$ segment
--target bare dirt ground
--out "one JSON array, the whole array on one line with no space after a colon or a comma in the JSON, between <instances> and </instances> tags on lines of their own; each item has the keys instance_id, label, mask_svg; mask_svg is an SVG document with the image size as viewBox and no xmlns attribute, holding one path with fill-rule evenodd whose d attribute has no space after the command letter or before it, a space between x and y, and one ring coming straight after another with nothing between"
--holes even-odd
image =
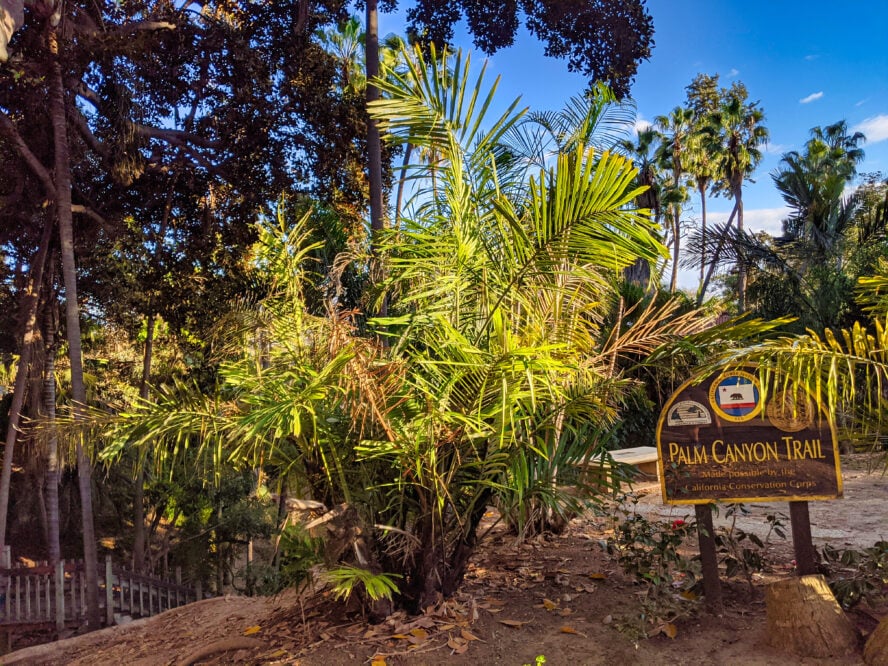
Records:
<instances>
[{"instance_id":1,"label":"bare dirt ground","mask_svg":"<svg viewBox=\"0 0 888 666\"><path fill-rule=\"evenodd\" d=\"M591 513L573 520L566 534L519 545L505 531L495 529L478 551L459 595L415 618L398 614L375 626L347 614L322 590L302 596L290 591L275 598L221 597L186 606L146 620L0 656L0 664L151 665L184 664L288 664L333 666L341 664L483 664L532 665L541 654L547 665L577 664L621 666L631 664L743 665L790 664L861 664L860 658L808 659L793 658L766 644L763 584L792 574L792 542L771 539L768 570L756 576L752 594L744 581L725 582L726 608L720 616L708 615L702 608L675 622L674 638L665 631L654 635L656 626L640 616L644 590L627 577L598 544L609 535L609 516ZM811 504L812 531L817 544L863 548L888 535L888 479L879 467L869 472L870 460L858 455L843 461L845 499ZM653 518L673 521L692 511L661 506L656 485L637 485L638 510ZM766 513L788 512L788 506L758 504L737 524L750 531L767 533ZM862 609L848 614L864 636L888 607Z\"/></svg>"}]
</instances>

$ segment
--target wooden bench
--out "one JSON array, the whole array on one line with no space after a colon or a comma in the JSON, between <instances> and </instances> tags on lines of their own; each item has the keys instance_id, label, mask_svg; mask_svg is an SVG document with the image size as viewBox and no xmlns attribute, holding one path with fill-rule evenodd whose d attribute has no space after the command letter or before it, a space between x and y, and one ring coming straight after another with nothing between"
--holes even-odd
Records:
<instances>
[{"instance_id":1,"label":"wooden bench","mask_svg":"<svg viewBox=\"0 0 888 666\"><path fill-rule=\"evenodd\" d=\"M577 470L579 477L580 485L599 486L609 486L615 491L619 489L621 482L631 482L640 477L645 480L658 478L658 455L656 447L643 446L624 449L609 451L604 459L596 457L578 465ZM612 466L611 461L617 464Z\"/></svg>"},{"instance_id":2,"label":"wooden bench","mask_svg":"<svg viewBox=\"0 0 888 666\"><path fill-rule=\"evenodd\" d=\"M648 446L643 446L611 451L610 455L614 462L634 467L637 471L646 476L656 478L658 474L658 453L656 447Z\"/></svg>"}]
</instances>

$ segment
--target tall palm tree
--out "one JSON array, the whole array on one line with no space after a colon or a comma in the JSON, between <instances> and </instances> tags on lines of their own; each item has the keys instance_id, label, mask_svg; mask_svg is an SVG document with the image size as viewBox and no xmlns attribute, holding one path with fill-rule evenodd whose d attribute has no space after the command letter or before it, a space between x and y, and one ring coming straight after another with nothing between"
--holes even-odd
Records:
<instances>
[{"instance_id":1,"label":"tall palm tree","mask_svg":"<svg viewBox=\"0 0 888 666\"><path fill-rule=\"evenodd\" d=\"M375 248L377 235L385 227L383 206L382 161L381 139L376 119L369 117L367 131L368 151L368 175L371 230L373 246ZM365 68L368 84L366 88L366 99L368 105L379 99L379 89L373 80L379 75L380 64L378 19L379 21L378 0L366 0L365 53L366 63Z\"/></svg>"},{"instance_id":2,"label":"tall palm tree","mask_svg":"<svg viewBox=\"0 0 888 666\"><path fill-rule=\"evenodd\" d=\"M707 231L707 193L712 186L716 175L716 164L718 159L705 144L701 126L705 121L697 117L695 121L695 129L689 137L684 163L693 180L701 201L701 227L700 231L703 248L705 246ZM700 284L702 285L704 279L705 263L705 256L700 257Z\"/></svg>"},{"instance_id":3,"label":"tall palm tree","mask_svg":"<svg viewBox=\"0 0 888 666\"><path fill-rule=\"evenodd\" d=\"M640 208L650 211L650 218L655 227L659 227L662 210L661 201L662 192L659 163L656 156L656 151L663 137L652 124L638 131L635 142L627 139L620 142L620 148L633 162L637 170L636 183L643 190L635 199L636 205ZM650 279L650 265L639 259L635 264L624 271L624 277L627 281L646 286Z\"/></svg>"},{"instance_id":4,"label":"tall palm tree","mask_svg":"<svg viewBox=\"0 0 888 666\"><path fill-rule=\"evenodd\" d=\"M73 411L76 417L82 417L87 402L84 378L74 244L71 193L71 166L67 131L66 108L58 30L52 27L49 31L49 43L52 60L50 83L50 112L54 141L56 206L62 261L62 272L65 291L65 317L72 387ZM98 559L92 499L92 463L81 440L76 441L76 453L81 510L88 626L91 631L100 627L100 610L98 596Z\"/></svg>"},{"instance_id":5,"label":"tall palm tree","mask_svg":"<svg viewBox=\"0 0 888 666\"><path fill-rule=\"evenodd\" d=\"M366 90L367 80L365 66L366 62L364 54L366 35L362 30L360 20L356 17L351 17L341 23L334 29L327 29L321 33L320 38L326 50L335 56L339 64L339 84L343 89L353 93L360 93Z\"/></svg>"},{"instance_id":6,"label":"tall palm tree","mask_svg":"<svg viewBox=\"0 0 888 666\"><path fill-rule=\"evenodd\" d=\"M599 83L582 95L571 97L562 109L545 111L531 111L505 136L505 147L512 157L527 169L535 170L548 168L558 154L575 152L578 146L594 148L599 152L613 149L622 145L630 134L636 114L635 103L631 100L618 100L607 85Z\"/></svg>"},{"instance_id":7,"label":"tall palm tree","mask_svg":"<svg viewBox=\"0 0 888 666\"><path fill-rule=\"evenodd\" d=\"M783 155L780 166L771 177L792 212L784 223L784 234L789 241L805 240L816 252L816 259L822 259L841 238L853 218L854 198L844 199L844 189L856 173L856 166L864 159L864 152L860 145L866 138L860 131L849 136L845 121L840 121L829 126L813 128L803 153L792 151Z\"/></svg>"},{"instance_id":8,"label":"tall palm tree","mask_svg":"<svg viewBox=\"0 0 888 666\"><path fill-rule=\"evenodd\" d=\"M669 292L676 292L681 243L681 221L682 203L687 199L682 183L685 172L685 155L693 128L694 118L693 110L676 106L668 116L658 116L655 120L655 124L663 136L661 145L658 152L662 164L673 172L669 196L673 258Z\"/></svg>"},{"instance_id":9,"label":"tall palm tree","mask_svg":"<svg viewBox=\"0 0 888 666\"><path fill-rule=\"evenodd\" d=\"M747 102L748 93L742 84L735 83L726 93L718 111L712 114L710 121L706 128L705 144L717 157L716 166L720 188L733 198L734 204L727 226L735 219L738 231L744 231L743 210L743 184L762 159L761 147L766 143L769 133L764 124L764 114L756 102ZM738 289L738 305L741 312L745 311L746 268L741 264L739 268ZM714 257L700 290L698 299L702 301L718 258Z\"/></svg>"}]
</instances>

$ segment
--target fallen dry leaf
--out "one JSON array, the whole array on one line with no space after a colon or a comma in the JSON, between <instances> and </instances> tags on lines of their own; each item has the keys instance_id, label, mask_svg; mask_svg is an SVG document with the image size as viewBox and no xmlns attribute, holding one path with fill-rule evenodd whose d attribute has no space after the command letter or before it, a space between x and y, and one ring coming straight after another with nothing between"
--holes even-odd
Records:
<instances>
[{"instance_id":1,"label":"fallen dry leaf","mask_svg":"<svg viewBox=\"0 0 888 666\"><path fill-rule=\"evenodd\" d=\"M581 637L587 638L588 636L572 627L567 625L565 625L560 628L560 633L583 636Z\"/></svg>"},{"instance_id":2,"label":"fallen dry leaf","mask_svg":"<svg viewBox=\"0 0 888 666\"><path fill-rule=\"evenodd\" d=\"M515 628L519 628L529 623L529 621L522 621L506 619L507 620L499 620L500 623L506 626Z\"/></svg>"},{"instance_id":3,"label":"fallen dry leaf","mask_svg":"<svg viewBox=\"0 0 888 666\"><path fill-rule=\"evenodd\" d=\"M573 614L574 613L573 609L565 608L558 611L558 615L565 617Z\"/></svg>"},{"instance_id":4,"label":"fallen dry leaf","mask_svg":"<svg viewBox=\"0 0 888 666\"><path fill-rule=\"evenodd\" d=\"M374 656L371 662L371 666L387 666L386 660L384 656Z\"/></svg>"},{"instance_id":5,"label":"fallen dry leaf","mask_svg":"<svg viewBox=\"0 0 888 666\"><path fill-rule=\"evenodd\" d=\"M470 632L464 629L461 632L461 638L467 641L480 641L481 639Z\"/></svg>"},{"instance_id":6,"label":"fallen dry leaf","mask_svg":"<svg viewBox=\"0 0 888 666\"><path fill-rule=\"evenodd\" d=\"M671 639L673 639L677 636L678 630L676 625L672 623L664 623L660 629L663 634L667 636Z\"/></svg>"},{"instance_id":7,"label":"fallen dry leaf","mask_svg":"<svg viewBox=\"0 0 888 666\"><path fill-rule=\"evenodd\" d=\"M243 635L247 636L255 634L261 632L261 627L258 625L254 625L249 627L244 630Z\"/></svg>"},{"instance_id":8,"label":"fallen dry leaf","mask_svg":"<svg viewBox=\"0 0 888 666\"><path fill-rule=\"evenodd\" d=\"M590 572L589 577L594 580L604 580L606 579L606 575L602 573L598 572L594 572L596 573L591 573Z\"/></svg>"}]
</instances>

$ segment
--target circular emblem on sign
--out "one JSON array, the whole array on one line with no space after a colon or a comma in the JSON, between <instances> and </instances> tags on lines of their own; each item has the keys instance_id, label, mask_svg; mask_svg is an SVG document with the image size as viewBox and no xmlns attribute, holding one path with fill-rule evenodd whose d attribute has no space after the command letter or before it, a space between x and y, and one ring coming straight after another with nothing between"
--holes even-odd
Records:
<instances>
[{"instance_id":1,"label":"circular emblem on sign","mask_svg":"<svg viewBox=\"0 0 888 666\"><path fill-rule=\"evenodd\" d=\"M794 395L788 391L778 390L766 406L766 414L773 425L784 432L798 432L813 425L813 406L802 390L797 390Z\"/></svg>"},{"instance_id":2,"label":"circular emblem on sign","mask_svg":"<svg viewBox=\"0 0 888 666\"><path fill-rule=\"evenodd\" d=\"M739 422L750 420L760 412L762 406L760 400L761 395L758 379L752 374L742 371L731 371L719 377L711 384L709 395L711 405L717 414L728 421Z\"/></svg>"},{"instance_id":3,"label":"circular emblem on sign","mask_svg":"<svg viewBox=\"0 0 888 666\"><path fill-rule=\"evenodd\" d=\"M670 408L667 418L667 423L672 426L699 425L707 425L712 423L710 412L705 406L698 402L693 400L684 400L677 403Z\"/></svg>"}]
</instances>

